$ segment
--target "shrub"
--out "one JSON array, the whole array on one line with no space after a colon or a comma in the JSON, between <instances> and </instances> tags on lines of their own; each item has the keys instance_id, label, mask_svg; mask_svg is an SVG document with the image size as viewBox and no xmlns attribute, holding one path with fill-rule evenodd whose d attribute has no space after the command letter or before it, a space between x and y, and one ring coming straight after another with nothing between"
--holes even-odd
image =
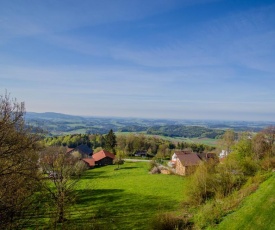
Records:
<instances>
[{"instance_id":1,"label":"shrub","mask_svg":"<svg viewBox=\"0 0 275 230\"><path fill-rule=\"evenodd\" d=\"M268 171L274 169L275 169L275 157L267 157L263 159L261 163L261 168L264 170Z\"/></svg>"},{"instance_id":2,"label":"shrub","mask_svg":"<svg viewBox=\"0 0 275 230\"><path fill-rule=\"evenodd\" d=\"M220 222L223 215L223 203L221 203L214 201L210 201L200 208L194 217L194 220L198 229L202 229L206 227L207 226L212 226Z\"/></svg>"},{"instance_id":3,"label":"shrub","mask_svg":"<svg viewBox=\"0 0 275 230\"><path fill-rule=\"evenodd\" d=\"M161 173L160 169L156 166L153 168L152 168L150 172L152 173L150 174L160 174Z\"/></svg>"},{"instance_id":4,"label":"shrub","mask_svg":"<svg viewBox=\"0 0 275 230\"><path fill-rule=\"evenodd\" d=\"M212 183L213 188L215 191L215 196L218 198L222 198L227 196L237 189L238 189L243 185L245 181L245 177L244 177L242 172L233 170L231 170L225 165L221 165L217 168L217 172L216 174L212 176Z\"/></svg>"},{"instance_id":5,"label":"shrub","mask_svg":"<svg viewBox=\"0 0 275 230\"><path fill-rule=\"evenodd\" d=\"M259 168L258 164L256 163L257 162L248 157L247 157L243 159L241 163L241 169L245 176L254 176L258 170Z\"/></svg>"},{"instance_id":6,"label":"shrub","mask_svg":"<svg viewBox=\"0 0 275 230\"><path fill-rule=\"evenodd\" d=\"M154 167L158 167L158 163L154 160L151 160L149 163L149 171L151 171Z\"/></svg>"},{"instance_id":7,"label":"shrub","mask_svg":"<svg viewBox=\"0 0 275 230\"><path fill-rule=\"evenodd\" d=\"M201 164L197 169L196 171L191 177L190 185L187 191L188 200L190 204L195 205L199 205L203 203L207 200L212 198L215 194L214 193L211 175L208 168L206 164Z\"/></svg>"},{"instance_id":8,"label":"shrub","mask_svg":"<svg viewBox=\"0 0 275 230\"><path fill-rule=\"evenodd\" d=\"M192 223L187 220L189 219L185 218L182 218L174 215L170 213L161 213L163 214L159 214L152 219L151 224L151 229L154 230L175 230L192 229Z\"/></svg>"}]
</instances>

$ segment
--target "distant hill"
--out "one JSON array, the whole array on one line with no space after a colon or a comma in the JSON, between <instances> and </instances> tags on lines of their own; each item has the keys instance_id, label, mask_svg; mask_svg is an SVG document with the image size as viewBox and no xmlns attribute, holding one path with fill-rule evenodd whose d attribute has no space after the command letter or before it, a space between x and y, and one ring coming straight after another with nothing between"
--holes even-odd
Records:
<instances>
[{"instance_id":1,"label":"distant hill","mask_svg":"<svg viewBox=\"0 0 275 230\"><path fill-rule=\"evenodd\" d=\"M79 119L77 120L85 119L85 118L80 116L70 115L60 113L50 112L39 113L33 112L27 112L25 117L27 120L34 119L43 119L52 120L57 119L62 120L66 120Z\"/></svg>"},{"instance_id":2,"label":"distant hill","mask_svg":"<svg viewBox=\"0 0 275 230\"><path fill-rule=\"evenodd\" d=\"M197 137L208 138L212 138L214 139L220 137L224 134L225 131L220 129L212 129L200 126L195 126L175 125L168 125L164 126L155 126L151 127L147 130L147 134L158 135L160 135L172 137L179 137L192 138Z\"/></svg>"},{"instance_id":3,"label":"distant hill","mask_svg":"<svg viewBox=\"0 0 275 230\"><path fill-rule=\"evenodd\" d=\"M52 112L39 113L31 112L27 112L25 118L28 125L39 127L46 131L51 135L58 135L80 133L92 133L107 134L111 128L116 132L142 132L153 135L160 135L172 137L182 137L191 138L195 137L202 138L217 138L221 136L226 129L232 129L237 132L240 131L258 131L272 124L267 122L254 122L236 121L190 120L149 119L139 118L129 118L107 117L91 117L77 116Z\"/></svg>"}]
</instances>

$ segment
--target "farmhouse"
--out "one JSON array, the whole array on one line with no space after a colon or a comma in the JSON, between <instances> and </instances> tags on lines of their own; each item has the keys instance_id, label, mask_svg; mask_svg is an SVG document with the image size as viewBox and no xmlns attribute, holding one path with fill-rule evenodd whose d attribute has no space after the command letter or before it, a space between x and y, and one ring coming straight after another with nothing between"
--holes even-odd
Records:
<instances>
[{"instance_id":1,"label":"farmhouse","mask_svg":"<svg viewBox=\"0 0 275 230\"><path fill-rule=\"evenodd\" d=\"M198 165L202 162L201 160L196 153L189 153L187 154L178 154L177 157L175 165L175 170L176 174L183 175L189 175L193 173Z\"/></svg>"},{"instance_id":2,"label":"farmhouse","mask_svg":"<svg viewBox=\"0 0 275 230\"><path fill-rule=\"evenodd\" d=\"M101 166L105 165L109 165L113 164L113 159L114 161L115 156L114 154L109 152L105 150L102 150L98 152L94 154L93 154L92 158L94 159L95 163L95 165Z\"/></svg>"},{"instance_id":3,"label":"farmhouse","mask_svg":"<svg viewBox=\"0 0 275 230\"><path fill-rule=\"evenodd\" d=\"M171 158L171 161L168 162L168 166L175 168L177 159L178 159L178 155L190 154L193 152L181 151L175 151Z\"/></svg>"},{"instance_id":4,"label":"farmhouse","mask_svg":"<svg viewBox=\"0 0 275 230\"><path fill-rule=\"evenodd\" d=\"M89 168L94 168L95 166L95 160L92 158L83 158L82 160L88 167Z\"/></svg>"}]
</instances>

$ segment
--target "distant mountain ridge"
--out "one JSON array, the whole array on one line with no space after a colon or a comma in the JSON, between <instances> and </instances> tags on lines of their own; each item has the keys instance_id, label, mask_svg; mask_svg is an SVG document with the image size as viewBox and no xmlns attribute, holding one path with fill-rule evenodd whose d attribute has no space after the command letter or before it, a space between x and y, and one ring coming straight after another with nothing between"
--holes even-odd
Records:
<instances>
[{"instance_id":1,"label":"distant mountain ridge","mask_svg":"<svg viewBox=\"0 0 275 230\"><path fill-rule=\"evenodd\" d=\"M236 131L250 131L257 132L270 125L275 125L275 121L273 124L266 122L256 122L234 121L220 121L198 120L180 120L133 118L103 117L88 117L51 112L38 113L34 112L26 112L25 119L28 124L42 129L46 131L51 135L58 135L78 133L94 133L107 134L111 128L116 132L130 132L137 133L141 132L152 135L159 135L173 137L184 137L188 138L197 137L217 138L221 136L226 129L232 129Z\"/></svg>"},{"instance_id":2,"label":"distant mountain ridge","mask_svg":"<svg viewBox=\"0 0 275 230\"><path fill-rule=\"evenodd\" d=\"M32 119L85 119L84 117L80 116L64 114L60 113L52 112L45 112L41 113L33 112L26 112L26 116L25 117L27 120Z\"/></svg>"}]
</instances>

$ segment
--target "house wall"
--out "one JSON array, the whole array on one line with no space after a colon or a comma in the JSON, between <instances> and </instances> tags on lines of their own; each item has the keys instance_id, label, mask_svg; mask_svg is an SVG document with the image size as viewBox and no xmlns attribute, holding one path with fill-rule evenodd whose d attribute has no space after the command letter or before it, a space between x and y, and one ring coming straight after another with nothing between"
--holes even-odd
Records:
<instances>
[{"instance_id":1,"label":"house wall","mask_svg":"<svg viewBox=\"0 0 275 230\"><path fill-rule=\"evenodd\" d=\"M178 158L176 161L176 167L175 168L176 174L182 175L186 175L186 167L182 165L182 164Z\"/></svg>"},{"instance_id":2,"label":"house wall","mask_svg":"<svg viewBox=\"0 0 275 230\"><path fill-rule=\"evenodd\" d=\"M188 175L193 174L198 166L183 166L179 159L177 159L175 169L176 174L186 176L184 175Z\"/></svg>"},{"instance_id":3,"label":"house wall","mask_svg":"<svg viewBox=\"0 0 275 230\"><path fill-rule=\"evenodd\" d=\"M113 159L108 157L106 157L96 162L97 165L112 165L113 163Z\"/></svg>"},{"instance_id":4,"label":"house wall","mask_svg":"<svg viewBox=\"0 0 275 230\"><path fill-rule=\"evenodd\" d=\"M172 156L171 161L176 161L177 159L177 155L174 153Z\"/></svg>"}]
</instances>

